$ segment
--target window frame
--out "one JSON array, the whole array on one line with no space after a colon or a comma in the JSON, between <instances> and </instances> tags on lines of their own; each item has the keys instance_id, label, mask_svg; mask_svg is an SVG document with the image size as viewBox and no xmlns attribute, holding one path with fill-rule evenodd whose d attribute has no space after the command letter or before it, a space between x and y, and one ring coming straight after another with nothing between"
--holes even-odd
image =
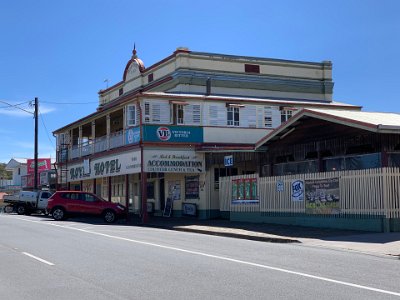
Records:
<instances>
[{"instance_id":1,"label":"window frame","mask_svg":"<svg viewBox=\"0 0 400 300\"><path fill-rule=\"evenodd\" d=\"M235 106L228 106L227 109L227 126L238 127L240 126L240 108Z\"/></svg>"},{"instance_id":2,"label":"window frame","mask_svg":"<svg viewBox=\"0 0 400 300\"><path fill-rule=\"evenodd\" d=\"M126 126L130 127L131 126L136 126L137 124L137 109L136 104L130 104L126 106Z\"/></svg>"}]
</instances>

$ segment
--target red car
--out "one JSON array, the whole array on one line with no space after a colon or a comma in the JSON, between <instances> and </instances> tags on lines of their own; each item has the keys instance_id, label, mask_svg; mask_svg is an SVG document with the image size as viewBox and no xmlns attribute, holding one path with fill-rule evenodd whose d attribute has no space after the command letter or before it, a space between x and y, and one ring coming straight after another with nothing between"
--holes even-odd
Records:
<instances>
[{"instance_id":1,"label":"red car","mask_svg":"<svg viewBox=\"0 0 400 300\"><path fill-rule=\"evenodd\" d=\"M126 209L124 205L107 201L92 193L80 191L56 191L48 200L47 210L56 221L66 219L70 215L95 215L102 216L107 223L112 223L116 221L118 217L125 217Z\"/></svg>"}]
</instances>

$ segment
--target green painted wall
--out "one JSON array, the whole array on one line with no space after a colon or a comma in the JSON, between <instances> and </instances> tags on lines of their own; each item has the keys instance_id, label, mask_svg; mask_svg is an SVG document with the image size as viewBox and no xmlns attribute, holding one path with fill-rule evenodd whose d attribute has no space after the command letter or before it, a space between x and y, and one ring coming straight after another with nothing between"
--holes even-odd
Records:
<instances>
[{"instance_id":1,"label":"green painted wall","mask_svg":"<svg viewBox=\"0 0 400 300\"><path fill-rule=\"evenodd\" d=\"M313 227L320 228L328 228L339 229L356 230L376 232L384 232L384 223L385 219L383 217L357 216L340 217L334 216L330 217L324 216L313 216L302 214L286 214L264 215L258 212L251 213L251 212L242 213L238 212L230 212L230 221L252 222L257 223L267 223L288 225ZM396 222L391 222L391 232L397 226L397 231L400 231L400 219Z\"/></svg>"}]
</instances>

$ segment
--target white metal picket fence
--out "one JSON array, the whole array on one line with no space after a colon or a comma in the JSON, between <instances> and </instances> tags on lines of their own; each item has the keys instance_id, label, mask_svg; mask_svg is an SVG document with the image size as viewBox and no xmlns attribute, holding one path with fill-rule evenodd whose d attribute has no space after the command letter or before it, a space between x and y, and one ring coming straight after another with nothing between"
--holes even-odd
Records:
<instances>
[{"instance_id":1,"label":"white metal picket fence","mask_svg":"<svg viewBox=\"0 0 400 300\"><path fill-rule=\"evenodd\" d=\"M265 177L258 177L258 175L246 175L220 178L219 194L220 210L227 212L260 212L283 213L306 213L306 201L292 201L292 182L296 180L326 179L335 178L339 178L339 189L340 193L339 208L337 215L352 216L362 215L377 216L384 216L387 218L400 218L400 172L399 168L381 168L377 169L342 171L320 173L300 174L283 176ZM232 189L233 181L239 179L244 179L257 178L257 185L258 203L246 203L232 204ZM277 187L278 181L281 188Z\"/></svg>"}]
</instances>

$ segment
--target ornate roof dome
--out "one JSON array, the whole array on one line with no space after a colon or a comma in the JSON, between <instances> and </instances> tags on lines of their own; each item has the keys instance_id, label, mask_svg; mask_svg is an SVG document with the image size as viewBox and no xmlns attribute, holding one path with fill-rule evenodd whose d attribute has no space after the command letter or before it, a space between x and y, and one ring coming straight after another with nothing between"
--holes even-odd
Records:
<instances>
[{"instance_id":1,"label":"ornate roof dome","mask_svg":"<svg viewBox=\"0 0 400 300\"><path fill-rule=\"evenodd\" d=\"M145 67L143 61L137 57L137 53L135 45L134 44L134 48L132 52L132 56L130 60L128 62L125 68L123 76L123 81L126 81L138 76L145 70Z\"/></svg>"}]
</instances>

